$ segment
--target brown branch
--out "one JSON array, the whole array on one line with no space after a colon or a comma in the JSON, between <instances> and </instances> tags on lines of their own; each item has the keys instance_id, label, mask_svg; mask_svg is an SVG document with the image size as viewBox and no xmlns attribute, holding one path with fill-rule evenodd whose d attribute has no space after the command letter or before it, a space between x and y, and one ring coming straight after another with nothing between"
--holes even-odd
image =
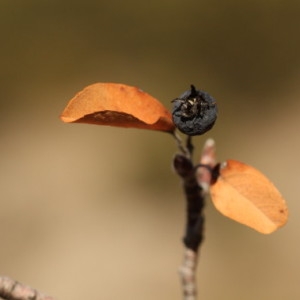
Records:
<instances>
[{"instance_id":1,"label":"brown branch","mask_svg":"<svg viewBox=\"0 0 300 300\"><path fill-rule=\"evenodd\" d=\"M183 293L184 300L195 300L197 295L196 280L196 275L195 277L196 272L197 262L197 252L187 248L185 248L184 256L182 265L180 266L179 271L181 277Z\"/></svg>"},{"instance_id":2,"label":"brown branch","mask_svg":"<svg viewBox=\"0 0 300 300\"><path fill-rule=\"evenodd\" d=\"M54 300L54 298L47 296L32 288L22 284L14 280L4 276L0 276L0 300Z\"/></svg>"},{"instance_id":3,"label":"brown branch","mask_svg":"<svg viewBox=\"0 0 300 300\"><path fill-rule=\"evenodd\" d=\"M215 164L215 144L212 139L208 139L205 144L203 150L200 160L200 164L196 172L192 162L189 158L178 155L174 157L174 166L176 171L182 178L187 201L187 227L184 241L186 248L184 254L182 266L178 269L181 277L184 300L196 300L197 296L196 277L196 273L198 253L198 249L203 240L204 222L203 210L204 204L204 200L209 190L211 179L211 171Z\"/></svg>"}]
</instances>

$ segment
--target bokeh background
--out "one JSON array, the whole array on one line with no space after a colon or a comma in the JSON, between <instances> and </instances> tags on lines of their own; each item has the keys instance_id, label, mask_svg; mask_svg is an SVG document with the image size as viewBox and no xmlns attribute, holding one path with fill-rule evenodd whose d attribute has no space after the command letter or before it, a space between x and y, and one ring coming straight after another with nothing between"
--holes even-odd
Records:
<instances>
[{"instance_id":1,"label":"bokeh background","mask_svg":"<svg viewBox=\"0 0 300 300\"><path fill-rule=\"evenodd\" d=\"M220 113L215 128L204 136L195 139L197 157L206 138L213 137L216 141L219 161L232 157L257 167L272 180L287 200L290 211L289 224L270 236L261 235L220 215L208 200L206 210L206 240L202 247L197 275L200 299L261 299L266 300L299 299L300 257L299 179L300 45L300 2L291 0L255 1L175 0L129 1L16 1L2 0L0 4L1 43L0 50L1 159L0 184L0 274L12 277L59 299L182 299L177 271L182 259L183 248L181 243L184 221L184 204L180 181L171 168L171 161L177 149L174 140L166 133L78 124L63 124L58 117L70 98L87 85L96 82L118 82L137 86L154 96L170 108L170 101L187 89L191 83L213 95L217 99Z\"/></svg>"}]
</instances>

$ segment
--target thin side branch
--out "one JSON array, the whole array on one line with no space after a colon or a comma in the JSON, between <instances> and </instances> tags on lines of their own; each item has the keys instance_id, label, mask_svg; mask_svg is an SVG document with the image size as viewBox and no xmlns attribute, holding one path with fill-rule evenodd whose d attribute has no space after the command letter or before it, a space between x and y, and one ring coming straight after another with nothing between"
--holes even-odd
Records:
<instances>
[{"instance_id":1,"label":"thin side branch","mask_svg":"<svg viewBox=\"0 0 300 300\"><path fill-rule=\"evenodd\" d=\"M4 276L0 277L0 300L54 300L54 298L45 295L32 288L22 284L14 280Z\"/></svg>"},{"instance_id":2,"label":"thin side branch","mask_svg":"<svg viewBox=\"0 0 300 300\"><path fill-rule=\"evenodd\" d=\"M215 143L213 139L208 139L205 143L203 149L201 157L199 163L203 166L208 166L206 167L199 167L197 170L196 176L198 184L198 185L202 187L204 195L208 194L212 175L210 170L211 170L215 167L216 163L216 156Z\"/></svg>"},{"instance_id":3,"label":"thin side branch","mask_svg":"<svg viewBox=\"0 0 300 300\"><path fill-rule=\"evenodd\" d=\"M185 157L190 158L191 158L191 152L189 148L188 150L188 146L189 144L188 142L186 146L182 144L184 143L183 142L180 136L181 135L178 135L177 131L173 131L175 132L172 132L172 136L175 138L177 145L178 148Z\"/></svg>"}]
</instances>

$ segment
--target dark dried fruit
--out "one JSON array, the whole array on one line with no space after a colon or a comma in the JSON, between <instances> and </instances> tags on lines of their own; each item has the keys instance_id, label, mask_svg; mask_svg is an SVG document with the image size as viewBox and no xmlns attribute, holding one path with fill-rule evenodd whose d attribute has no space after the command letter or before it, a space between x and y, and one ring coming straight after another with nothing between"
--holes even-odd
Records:
<instances>
[{"instance_id":1,"label":"dark dried fruit","mask_svg":"<svg viewBox=\"0 0 300 300\"><path fill-rule=\"evenodd\" d=\"M205 92L197 89L191 84L191 89L183 93L180 97L173 100L174 105L172 115L175 126L182 132L190 136L199 135L203 134L212 128L216 120L217 116L217 108L215 99Z\"/></svg>"}]
</instances>

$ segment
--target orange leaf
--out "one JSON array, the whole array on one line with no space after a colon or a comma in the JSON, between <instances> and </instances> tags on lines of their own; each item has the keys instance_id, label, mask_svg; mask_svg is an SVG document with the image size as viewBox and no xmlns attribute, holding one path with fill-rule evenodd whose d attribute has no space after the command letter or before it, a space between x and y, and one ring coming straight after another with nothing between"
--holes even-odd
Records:
<instances>
[{"instance_id":1,"label":"orange leaf","mask_svg":"<svg viewBox=\"0 0 300 300\"><path fill-rule=\"evenodd\" d=\"M227 160L225 163L221 164L219 176L211 186L211 194L212 200L217 210L226 216L236 221L265 234L271 233L286 223L288 215L288 210L284 199L276 188L261 172L250 166L234 160Z\"/></svg>"},{"instance_id":2,"label":"orange leaf","mask_svg":"<svg viewBox=\"0 0 300 300\"><path fill-rule=\"evenodd\" d=\"M92 124L116 126L121 127L140 128L164 131L173 132L175 128L170 112L157 100L148 94L135 87L128 86L123 84L107 83L96 83L85 88L71 99L61 116L62 121L66 122L87 123Z\"/></svg>"}]
</instances>

